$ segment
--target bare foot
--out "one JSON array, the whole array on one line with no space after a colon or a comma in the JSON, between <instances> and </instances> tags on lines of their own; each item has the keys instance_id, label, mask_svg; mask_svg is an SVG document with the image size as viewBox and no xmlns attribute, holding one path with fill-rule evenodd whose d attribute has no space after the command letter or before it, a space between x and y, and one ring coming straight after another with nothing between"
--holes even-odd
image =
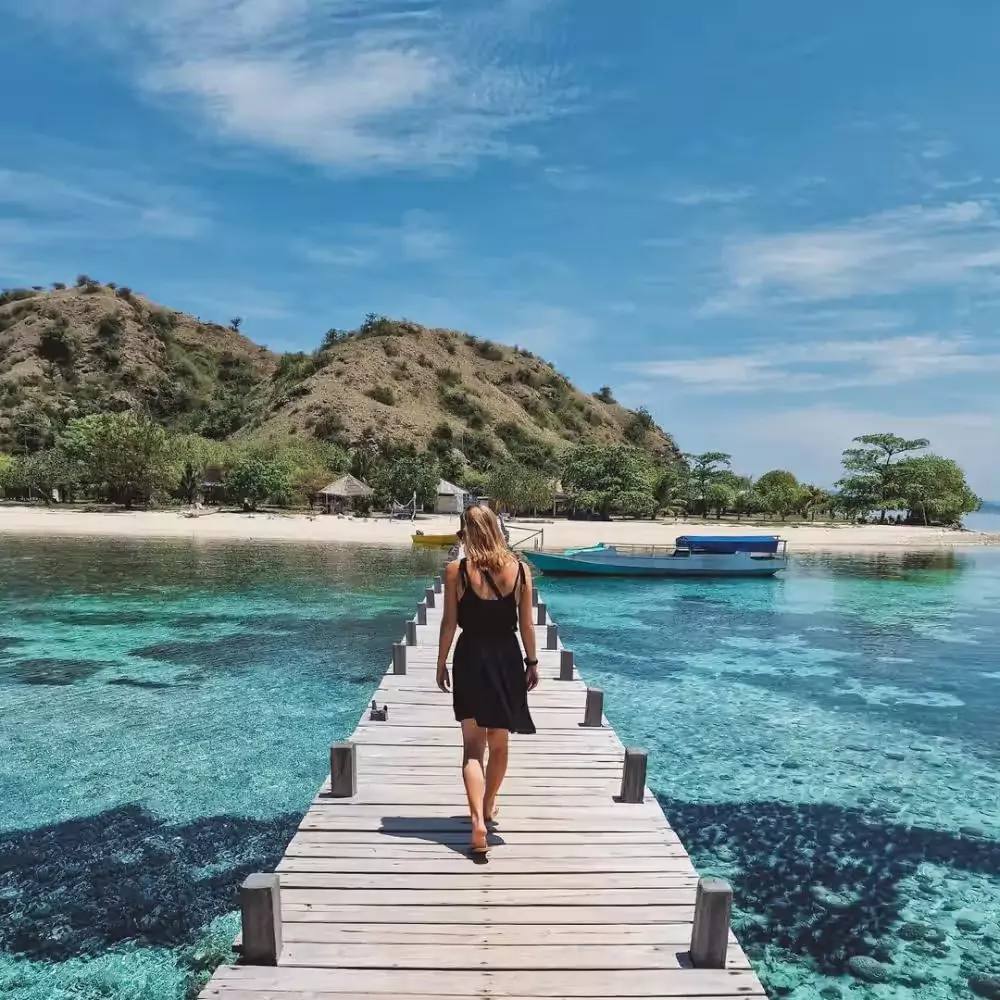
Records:
<instances>
[{"instance_id":1,"label":"bare foot","mask_svg":"<svg viewBox=\"0 0 1000 1000\"><path fill-rule=\"evenodd\" d=\"M474 826L472 834L471 849L472 853L477 854L485 854L488 850L488 833L485 823L478 827Z\"/></svg>"},{"instance_id":2,"label":"bare foot","mask_svg":"<svg viewBox=\"0 0 1000 1000\"><path fill-rule=\"evenodd\" d=\"M499 803L495 802L488 805L484 803L484 812L485 822L488 824L495 824L500 814L500 807Z\"/></svg>"}]
</instances>

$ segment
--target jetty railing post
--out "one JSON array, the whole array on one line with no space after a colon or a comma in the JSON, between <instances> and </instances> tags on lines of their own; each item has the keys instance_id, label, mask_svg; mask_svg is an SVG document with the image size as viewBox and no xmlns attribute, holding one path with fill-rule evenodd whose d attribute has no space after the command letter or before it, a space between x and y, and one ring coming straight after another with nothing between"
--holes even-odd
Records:
<instances>
[{"instance_id":1,"label":"jetty railing post","mask_svg":"<svg viewBox=\"0 0 1000 1000\"><path fill-rule=\"evenodd\" d=\"M426 601L422 600L417 604L416 619L416 623L419 625L427 625L427 606Z\"/></svg>"},{"instance_id":2,"label":"jetty railing post","mask_svg":"<svg viewBox=\"0 0 1000 1000\"><path fill-rule=\"evenodd\" d=\"M588 688L586 694L586 699L583 726L586 727L599 728L602 726L603 708L603 693L600 689L592 688Z\"/></svg>"},{"instance_id":3,"label":"jetty railing post","mask_svg":"<svg viewBox=\"0 0 1000 1000\"><path fill-rule=\"evenodd\" d=\"M546 640L546 650L554 650L558 648L558 626L554 624L549 624L547 627Z\"/></svg>"},{"instance_id":4,"label":"jetty railing post","mask_svg":"<svg viewBox=\"0 0 1000 1000\"><path fill-rule=\"evenodd\" d=\"M436 594L441 594L443 591L443 578L441 574L436 576L433 584L433 588Z\"/></svg>"},{"instance_id":5,"label":"jetty railing post","mask_svg":"<svg viewBox=\"0 0 1000 1000\"><path fill-rule=\"evenodd\" d=\"M393 644L393 653L392 666L394 675L406 675L406 644L398 642Z\"/></svg>"},{"instance_id":6,"label":"jetty railing post","mask_svg":"<svg viewBox=\"0 0 1000 1000\"><path fill-rule=\"evenodd\" d=\"M436 597L434 587L429 587L425 589L425 596L426 606L429 608L434 608L436 604Z\"/></svg>"},{"instance_id":7,"label":"jetty railing post","mask_svg":"<svg viewBox=\"0 0 1000 1000\"><path fill-rule=\"evenodd\" d=\"M563 649L560 654L560 666L559 679L562 681L569 681L573 680L574 674L574 655L571 650Z\"/></svg>"},{"instance_id":8,"label":"jetty railing post","mask_svg":"<svg viewBox=\"0 0 1000 1000\"><path fill-rule=\"evenodd\" d=\"M539 600L539 594L537 589L533 584L532 589L532 606L537 607Z\"/></svg>"},{"instance_id":9,"label":"jetty railing post","mask_svg":"<svg viewBox=\"0 0 1000 1000\"><path fill-rule=\"evenodd\" d=\"M241 887L240 896L242 943L242 959L245 964L276 966L282 949L282 935L279 875L258 873L247 876Z\"/></svg>"},{"instance_id":10,"label":"jetty railing post","mask_svg":"<svg viewBox=\"0 0 1000 1000\"><path fill-rule=\"evenodd\" d=\"M406 646L417 646L417 625L416 621L411 619L406 622Z\"/></svg>"},{"instance_id":11,"label":"jetty railing post","mask_svg":"<svg viewBox=\"0 0 1000 1000\"><path fill-rule=\"evenodd\" d=\"M330 750L330 797L337 798L347 798L354 797L357 793L357 751L356 744L352 742L338 742L331 745Z\"/></svg>"},{"instance_id":12,"label":"jetty railing post","mask_svg":"<svg viewBox=\"0 0 1000 1000\"><path fill-rule=\"evenodd\" d=\"M626 803L640 803L644 801L647 768L647 751L633 748L626 748L623 767L620 801Z\"/></svg>"},{"instance_id":13,"label":"jetty railing post","mask_svg":"<svg viewBox=\"0 0 1000 1000\"><path fill-rule=\"evenodd\" d=\"M547 624L547 608L545 603L540 600L537 604L536 609L537 613L536 624L540 626Z\"/></svg>"},{"instance_id":14,"label":"jetty railing post","mask_svg":"<svg viewBox=\"0 0 1000 1000\"><path fill-rule=\"evenodd\" d=\"M690 949L691 962L697 968L725 969L728 949L733 894L730 884L721 879L707 877L699 879L697 890Z\"/></svg>"}]
</instances>

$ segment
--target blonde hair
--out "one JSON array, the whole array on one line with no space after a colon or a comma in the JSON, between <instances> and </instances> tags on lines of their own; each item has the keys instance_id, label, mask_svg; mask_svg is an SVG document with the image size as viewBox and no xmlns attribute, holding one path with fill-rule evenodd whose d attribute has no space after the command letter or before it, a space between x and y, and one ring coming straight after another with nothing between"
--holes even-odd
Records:
<instances>
[{"instance_id":1,"label":"blonde hair","mask_svg":"<svg viewBox=\"0 0 1000 1000\"><path fill-rule=\"evenodd\" d=\"M486 506L470 506L465 512L463 519L465 555L477 569L484 570L491 574L497 574L515 557L508 547L501 530L496 514Z\"/></svg>"}]
</instances>

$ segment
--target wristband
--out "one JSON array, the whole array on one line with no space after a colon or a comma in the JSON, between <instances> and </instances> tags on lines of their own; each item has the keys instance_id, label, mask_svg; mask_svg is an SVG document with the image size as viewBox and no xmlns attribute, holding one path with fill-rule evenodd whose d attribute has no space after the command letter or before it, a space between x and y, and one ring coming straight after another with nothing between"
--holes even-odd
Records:
<instances>
[{"instance_id":1,"label":"wristband","mask_svg":"<svg viewBox=\"0 0 1000 1000\"><path fill-rule=\"evenodd\" d=\"M537 667L539 661L536 659L531 659L526 657L524 660L524 663L527 668Z\"/></svg>"}]
</instances>

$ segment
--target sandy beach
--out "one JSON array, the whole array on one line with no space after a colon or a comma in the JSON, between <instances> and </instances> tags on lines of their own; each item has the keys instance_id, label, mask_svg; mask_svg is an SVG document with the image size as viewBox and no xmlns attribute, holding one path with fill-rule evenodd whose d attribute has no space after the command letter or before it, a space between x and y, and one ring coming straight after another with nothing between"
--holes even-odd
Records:
<instances>
[{"instance_id":1,"label":"sandy beach","mask_svg":"<svg viewBox=\"0 0 1000 1000\"><path fill-rule=\"evenodd\" d=\"M187 517L176 510L95 512L38 507L0 506L0 535L133 537L345 543L410 546L414 529L429 534L455 531L459 523L456 515L421 516L416 522L332 516L259 512L254 514L209 511L196 518ZM936 549L1000 544L1000 535L934 528L868 525L824 524L759 526L727 522L641 521L591 522L541 519L509 522L514 543L536 531L544 531L544 548L553 550L599 543L666 545L682 534L778 534L789 542L789 551Z\"/></svg>"}]
</instances>

